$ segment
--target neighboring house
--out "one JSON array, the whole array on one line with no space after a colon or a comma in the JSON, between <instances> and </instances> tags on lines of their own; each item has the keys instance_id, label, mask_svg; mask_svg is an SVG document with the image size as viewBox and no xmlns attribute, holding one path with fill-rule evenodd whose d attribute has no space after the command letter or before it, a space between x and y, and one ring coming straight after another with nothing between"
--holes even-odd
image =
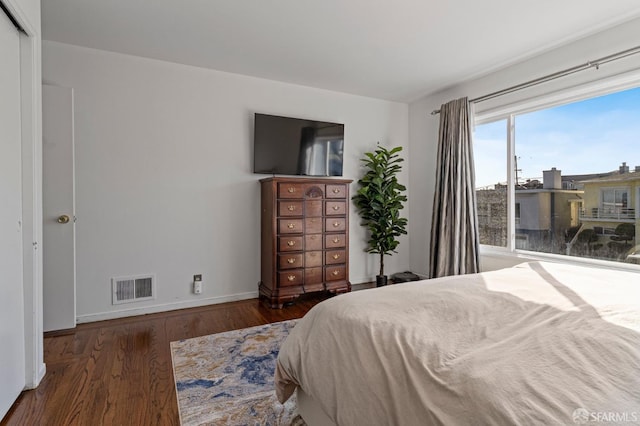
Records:
<instances>
[{"instance_id":1,"label":"neighboring house","mask_svg":"<svg viewBox=\"0 0 640 426\"><path fill-rule=\"evenodd\" d=\"M558 253L564 253L565 233L570 227L578 225L578 219L583 191L575 189L563 189L563 182L560 171L555 168L543 172L543 183L530 182L526 185L519 185L515 192L515 214L516 248L543 252Z\"/></svg>"},{"instance_id":2,"label":"neighboring house","mask_svg":"<svg viewBox=\"0 0 640 426\"><path fill-rule=\"evenodd\" d=\"M580 221L583 225L583 229L593 229L597 239L593 244L596 250L601 252L604 257L616 257L624 254L636 245L637 237L627 241L621 240L619 235L615 236L618 225L625 224L634 225L636 237L640 229L640 167L636 167L634 172L630 172L627 164L623 163L618 172L609 176L587 180L581 182L584 187L584 206L580 213Z\"/></svg>"},{"instance_id":3,"label":"neighboring house","mask_svg":"<svg viewBox=\"0 0 640 426\"><path fill-rule=\"evenodd\" d=\"M479 226L479 235L481 244L502 247L506 246L507 238L507 185L497 184L492 188L476 189L477 207Z\"/></svg>"},{"instance_id":4,"label":"neighboring house","mask_svg":"<svg viewBox=\"0 0 640 426\"><path fill-rule=\"evenodd\" d=\"M583 191L576 189L562 189L567 187L559 169L553 168L543 172L543 182L531 179L515 188L515 216L516 248L543 252L564 253L565 236L568 229L578 225ZM507 185L498 184L493 188L477 189L478 217L481 243L496 246L506 246L507 236Z\"/></svg>"},{"instance_id":5,"label":"neighboring house","mask_svg":"<svg viewBox=\"0 0 640 426\"><path fill-rule=\"evenodd\" d=\"M561 171L554 168L543 172L543 183L536 179L530 179L515 188L515 240L517 249L609 259L635 261L640 260L640 248L636 238L640 231L640 165L632 172L624 162L617 171L581 175L562 176ZM498 184L491 188L477 189L478 216L481 243L494 246L506 246L508 229L507 222L507 185ZM619 226L624 224L632 225L632 229Z\"/></svg>"}]
</instances>

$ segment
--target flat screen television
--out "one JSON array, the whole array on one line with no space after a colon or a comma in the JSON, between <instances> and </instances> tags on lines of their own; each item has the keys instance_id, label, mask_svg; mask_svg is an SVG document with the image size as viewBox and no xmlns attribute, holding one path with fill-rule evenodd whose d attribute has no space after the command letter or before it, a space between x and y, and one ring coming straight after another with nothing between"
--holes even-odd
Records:
<instances>
[{"instance_id":1,"label":"flat screen television","mask_svg":"<svg viewBox=\"0 0 640 426\"><path fill-rule=\"evenodd\" d=\"M343 170L344 124L341 124L255 113L254 128L254 160L253 169L254 173L292 175L325 176L342 176Z\"/></svg>"}]
</instances>

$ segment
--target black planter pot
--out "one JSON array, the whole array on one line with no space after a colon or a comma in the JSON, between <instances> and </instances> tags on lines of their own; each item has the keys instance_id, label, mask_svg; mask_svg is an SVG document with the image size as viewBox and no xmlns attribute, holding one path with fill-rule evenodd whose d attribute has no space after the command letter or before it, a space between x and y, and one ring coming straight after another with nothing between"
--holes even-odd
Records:
<instances>
[{"instance_id":1,"label":"black planter pot","mask_svg":"<svg viewBox=\"0 0 640 426\"><path fill-rule=\"evenodd\" d=\"M385 286L387 285L388 277L385 275L377 275L376 278L376 287L380 287Z\"/></svg>"}]
</instances>

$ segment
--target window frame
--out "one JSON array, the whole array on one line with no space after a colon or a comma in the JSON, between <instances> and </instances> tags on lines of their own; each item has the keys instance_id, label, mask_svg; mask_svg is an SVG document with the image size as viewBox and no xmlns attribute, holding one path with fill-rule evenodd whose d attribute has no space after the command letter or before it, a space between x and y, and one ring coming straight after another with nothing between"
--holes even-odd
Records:
<instances>
[{"instance_id":1,"label":"window frame","mask_svg":"<svg viewBox=\"0 0 640 426\"><path fill-rule=\"evenodd\" d=\"M602 212L598 214L623 214L623 210L629 209L629 205L630 195L631 190L629 186L624 187L622 186L617 186L615 187L605 187L601 188L600 193L599 205L598 207ZM616 196L618 193L622 194L626 194L626 197L622 197L626 200L626 206L623 202L618 208L616 200ZM609 191L613 191L614 199L613 203L605 202L605 192ZM612 212L609 213L605 212L605 203L612 205ZM606 215L601 217L606 218Z\"/></svg>"},{"instance_id":2,"label":"window frame","mask_svg":"<svg viewBox=\"0 0 640 426\"><path fill-rule=\"evenodd\" d=\"M525 250L516 248L515 191L515 116L532 112L581 101L626 90L640 87L640 70L635 70L620 75L606 78L570 88L540 95L524 100L491 107L483 110L480 105L473 104L473 126L491 123L497 121L507 119L507 145L506 149L507 161L507 242L506 247L494 246L480 244L480 255L488 257L523 259L521 261L534 260L543 260L603 267L611 269L620 269L640 271L640 265L614 261ZM636 216L640 217L640 187L636 199Z\"/></svg>"}]
</instances>

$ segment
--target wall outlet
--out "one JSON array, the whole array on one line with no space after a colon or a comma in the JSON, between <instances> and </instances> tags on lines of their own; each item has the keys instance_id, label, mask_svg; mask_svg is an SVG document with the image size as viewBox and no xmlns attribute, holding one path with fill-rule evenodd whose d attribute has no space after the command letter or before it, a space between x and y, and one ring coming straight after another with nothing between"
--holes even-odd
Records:
<instances>
[{"instance_id":1,"label":"wall outlet","mask_svg":"<svg viewBox=\"0 0 640 426\"><path fill-rule=\"evenodd\" d=\"M203 290L202 274L197 274L199 275L194 275L193 286L193 293L196 294L201 294Z\"/></svg>"}]
</instances>

